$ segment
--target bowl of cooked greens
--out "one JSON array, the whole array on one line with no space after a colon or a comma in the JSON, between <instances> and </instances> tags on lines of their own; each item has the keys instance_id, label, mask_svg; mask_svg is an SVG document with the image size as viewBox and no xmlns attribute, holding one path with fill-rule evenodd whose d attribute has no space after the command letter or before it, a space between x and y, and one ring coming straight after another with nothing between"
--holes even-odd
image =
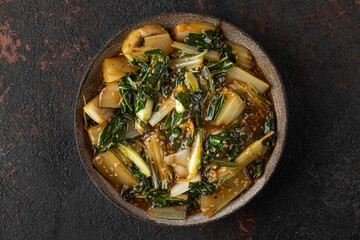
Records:
<instances>
[{"instance_id":1,"label":"bowl of cooked greens","mask_svg":"<svg viewBox=\"0 0 360 240\"><path fill-rule=\"evenodd\" d=\"M174 13L151 18L121 31L110 40L90 64L82 80L75 108L75 134L80 157L92 181L108 199L123 210L139 218L161 224L176 226L184 226L204 223L221 218L241 208L262 189L274 171L284 147L287 125L286 98L280 77L274 65L260 46L251 38L237 27L214 18L185 13Z\"/></svg>"}]
</instances>

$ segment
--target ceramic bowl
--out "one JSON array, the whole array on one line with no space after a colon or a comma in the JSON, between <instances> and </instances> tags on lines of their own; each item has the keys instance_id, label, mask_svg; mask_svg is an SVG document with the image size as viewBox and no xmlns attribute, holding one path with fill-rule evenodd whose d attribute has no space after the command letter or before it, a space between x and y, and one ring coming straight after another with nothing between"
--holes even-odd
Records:
<instances>
[{"instance_id":1,"label":"ceramic bowl","mask_svg":"<svg viewBox=\"0 0 360 240\"><path fill-rule=\"evenodd\" d=\"M122 30L113 38L105 44L101 51L97 54L89 65L82 79L77 98L75 109L75 133L78 151L82 162L91 179L101 192L105 196L114 204L124 211L140 219L163 225L176 226L189 226L207 223L220 219L240 209L253 198L254 198L265 185L274 171L280 159L284 146L287 127L287 111L286 98L283 85L280 76L273 63L258 43L257 43L248 35L240 29L235 26L222 20L221 29L224 35L229 40L241 44L250 50L258 64L264 73L271 86L271 92L273 97L277 119L277 142L272 154L266 166L264 174L254 183L250 189L229 203L215 215L211 218L207 218L200 214L188 217L186 220L169 220L151 217L144 211L123 200L120 195L99 173L92 165L91 160L94 154L93 148L90 142L86 131L83 126L83 108L84 104L82 95L89 99L96 95L102 83L102 72L101 68L102 60L118 53L121 48L122 42L132 30L148 24L159 24L171 32L175 25L192 21L206 22L212 24L218 23L219 19L211 17L187 13L172 13L158 16L145 20Z\"/></svg>"}]
</instances>

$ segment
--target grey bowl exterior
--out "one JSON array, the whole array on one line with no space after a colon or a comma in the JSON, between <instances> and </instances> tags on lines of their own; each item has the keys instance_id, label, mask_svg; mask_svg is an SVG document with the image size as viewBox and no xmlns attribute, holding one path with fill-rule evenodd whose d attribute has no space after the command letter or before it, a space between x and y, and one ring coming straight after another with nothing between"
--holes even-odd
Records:
<instances>
[{"instance_id":1,"label":"grey bowl exterior","mask_svg":"<svg viewBox=\"0 0 360 240\"><path fill-rule=\"evenodd\" d=\"M279 73L270 59L258 43L240 29L229 23L222 21L221 28L225 37L231 41L241 44L249 49L271 85L271 92L273 97L277 119L277 128L278 132L276 145L267 165L263 176L254 183L251 188L228 204L215 215L211 218L207 218L200 214L188 217L186 220L169 220L151 217L144 211L123 200L120 195L98 172L92 165L91 160L94 154L93 148L90 142L86 131L83 126L83 108L84 104L82 94L88 100L96 95L102 83L102 75L101 64L103 59L114 55L119 52L123 41L132 30L148 24L159 24L171 31L175 25L182 23L193 21L204 22L214 24L218 23L219 19L211 17L187 13L171 13L153 17L125 29L121 31L105 45L103 49L98 53L89 65L82 79L79 90L75 107L75 134L77 146L82 162L91 179L103 194L114 204L124 211L143 220L162 225L175 226L190 226L207 223L220 219L238 210L251 200L265 185L273 173L280 159L284 148L287 128L287 104L285 92Z\"/></svg>"}]
</instances>

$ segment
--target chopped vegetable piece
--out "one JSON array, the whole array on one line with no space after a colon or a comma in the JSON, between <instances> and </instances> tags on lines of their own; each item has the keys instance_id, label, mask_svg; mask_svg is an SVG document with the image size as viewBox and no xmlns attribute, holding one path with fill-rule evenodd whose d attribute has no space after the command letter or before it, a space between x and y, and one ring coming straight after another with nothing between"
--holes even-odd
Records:
<instances>
[{"instance_id":1,"label":"chopped vegetable piece","mask_svg":"<svg viewBox=\"0 0 360 240\"><path fill-rule=\"evenodd\" d=\"M150 118L152 114L153 102L152 100L147 99L146 102L145 107L137 112L136 114L139 119L143 122L145 122Z\"/></svg>"},{"instance_id":2,"label":"chopped vegetable piece","mask_svg":"<svg viewBox=\"0 0 360 240\"><path fill-rule=\"evenodd\" d=\"M120 94L120 92L118 88L118 83L116 82L109 82L105 87L100 93L99 98L99 106L103 108L120 108L121 106L121 102L122 98Z\"/></svg>"},{"instance_id":3,"label":"chopped vegetable piece","mask_svg":"<svg viewBox=\"0 0 360 240\"><path fill-rule=\"evenodd\" d=\"M214 81L212 76L207 66L204 66L202 70L201 71L201 77L207 82L207 86L210 93L210 97L212 97L213 96L215 92Z\"/></svg>"},{"instance_id":4,"label":"chopped vegetable piece","mask_svg":"<svg viewBox=\"0 0 360 240\"><path fill-rule=\"evenodd\" d=\"M205 55L208 53L206 51L199 53L199 54L188 57L174 58L170 61L169 66L173 69L180 69L185 67L187 69L192 69L203 66L202 65L203 63L204 54Z\"/></svg>"},{"instance_id":5,"label":"chopped vegetable piece","mask_svg":"<svg viewBox=\"0 0 360 240\"><path fill-rule=\"evenodd\" d=\"M236 56L236 64L241 67L245 70L250 70L252 66L252 59L253 57L250 51L245 47L239 44L233 42L227 41L224 42L229 45L232 49Z\"/></svg>"},{"instance_id":6,"label":"chopped vegetable piece","mask_svg":"<svg viewBox=\"0 0 360 240\"><path fill-rule=\"evenodd\" d=\"M234 176L245 167L254 161L261 158L266 152L267 150L266 146L263 145L263 142L272 135L274 134L274 131L269 131L265 136L258 140L253 143L240 153L240 154L235 160L235 162L239 164L238 166L234 167L222 167L218 170L217 174L218 176L216 180L214 179L210 181L213 182L217 180L223 181L228 179Z\"/></svg>"},{"instance_id":7,"label":"chopped vegetable piece","mask_svg":"<svg viewBox=\"0 0 360 240\"><path fill-rule=\"evenodd\" d=\"M127 125L127 129L125 133L125 138L128 139L133 139L143 134L137 130L134 125L130 122L128 122Z\"/></svg>"},{"instance_id":8,"label":"chopped vegetable piece","mask_svg":"<svg viewBox=\"0 0 360 240\"><path fill-rule=\"evenodd\" d=\"M194 177L194 178L188 181L179 181L175 183L175 184L171 186L170 191L170 196L174 196L172 197L178 196L181 194L182 194L190 189L189 187L189 183L201 181L201 177L200 173L197 173Z\"/></svg>"},{"instance_id":9,"label":"chopped vegetable piece","mask_svg":"<svg viewBox=\"0 0 360 240\"><path fill-rule=\"evenodd\" d=\"M165 54L169 54L173 53L175 49L171 46L172 42L172 40L169 34L168 33L164 33L162 34L146 37L144 39L144 45L152 47L154 49L161 49Z\"/></svg>"},{"instance_id":10,"label":"chopped vegetable piece","mask_svg":"<svg viewBox=\"0 0 360 240\"><path fill-rule=\"evenodd\" d=\"M235 121L245 109L245 105L243 101L241 100L240 96L235 93L231 91L227 88L223 88L222 92L226 97L226 99L214 123L214 125L228 125Z\"/></svg>"},{"instance_id":11,"label":"chopped vegetable piece","mask_svg":"<svg viewBox=\"0 0 360 240\"><path fill-rule=\"evenodd\" d=\"M134 162L141 172L142 173L147 177L151 176L151 173L149 168L145 161L141 158L139 154L129 145L126 146L122 144L118 144L118 146L119 150L123 152L125 156L129 158L130 160Z\"/></svg>"},{"instance_id":12,"label":"chopped vegetable piece","mask_svg":"<svg viewBox=\"0 0 360 240\"><path fill-rule=\"evenodd\" d=\"M200 198L200 208L202 212L206 217L210 218L223 207L241 193L249 186L250 186L252 182L246 174L241 170L238 175L228 180L219 187L213 194L206 196L202 195Z\"/></svg>"},{"instance_id":13,"label":"chopped vegetable piece","mask_svg":"<svg viewBox=\"0 0 360 240\"><path fill-rule=\"evenodd\" d=\"M188 174L189 174L187 178L188 181L192 179L196 174L199 169L200 169L201 165L201 158L203 150L202 146L203 130L201 129L200 128L197 132L195 141L194 146L192 150L188 165Z\"/></svg>"},{"instance_id":14,"label":"chopped vegetable piece","mask_svg":"<svg viewBox=\"0 0 360 240\"><path fill-rule=\"evenodd\" d=\"M118 56L120 57L108 58L104 59L102 67L104 80L105 82L109 82L118 81L123 77L124 77L127 72L135 71L137 68L129 64L128 60L123 56Z\"/></svg>"},{"instance_id":15,"label":"chopped vegetable piece","mask_svg":"<svg viewBox=\"0 0 360 240\"><path fill-rule=\"evenodd\" d=\"M145 151L149 161L149 164L153 170L153 174L156 174L157 178L159 181L161 189L168 189L171 184L173 180L171 171L170 170L166 164L164 160L163 146L162 146L159 138L157 134L153 132L145 141Z\"/></svg>"},{"instance_id":16,"label":"chopped vegetable piece","mask_svg":"<svg viewBox=\"0 0 360 240\"><path fill-rule=\"evenodd\" d=\"M228 70L233 67L234 67L233 63L230 61L229 61L228 57L223 57L219 62L215 63L212 64L208 66L210 72L214 73L223 72Z\"/></svg>"},{"instance_id":17,"label":"chopped vegetable piece","mask_svg":"<svg viewBox=\"0 0 360 240\"><path fill-rule=\"evenodd\" d=\"M241 96L246 99L246 101L250 103L255 105L255 107L258 107L263 109L268 107L272 105L271 104L262 94L258 92L254 86L250 83L244 84L246 83L238 82L233 82L229 87L235 91Z\"/></svg>"},{"instance_id":18,"label":"chopped vegetable piece","mask_svg":"<svg viewBox=\"0 0 360 240\"><path fill-rule=\"evenodd\" d=\"M197 78L196 78L192 72L186 72L185 74L186 84L188 88L192 91L195 91L199 89L198 82Z\"/></svg>"},{"instance_id":19,"label":"chopped vegetable piece","mask_svg":"<svg viewBox=\"0 0 360 240\"><path fill-rule=\"evenodd\" d=\"M158 111L154 112L149 120L149 124L152 126L154 126L158 123L167 115L174 109L175 105L175 101L173 98L169 98L162 103L159 108Z\"/></svg>"},{"instance_id":20,"label":"chopped vegetable piece","mask_svg":"<svg viewBox=\"0 0 360 240\"><path fill-rule=\"evenodd\" d=\"M125 185L129 186L133 186L137 184L137 182L133 175L130 172L119 160L112 152L108 151L107 152L98 154L96 154L92 161L92 163L100 173L104 176L111 182L120 186Z\"/></svg>"},{"instance_id":21,"label":"chopped vegetable piece","mask_svg":"<svg viewBox=\"0 0 360 240\"><path fill-rule=\"evenodd\" d=\"M245 167L246 166L253 161L260 158L261 157L266 153L267 149L263 144L264 141L275 133L274 131L269 131L265 136L258 140L253 143L242 152L235 160L235 162L239 163L242 167Z\"/></svg>"},{"instance_id":22,"label":"chopped vegetable piece","mask_svg":"<svg viewBox=\"0 0 360 240\"><path fill-rule=\"evenodd\" d=\"M101 133L104 128L106 124L101 124L97 125L87 129L88 134L92 145L99 145L99 141Z\"/></svg>"},{"instance_id":23,"label":"chopped vegetable piece","mask_svg":"<svg viewBox=\"0 0 360 240\"><path fill-rule=\"evenodd\" d=\"M227 73L226 77L228 82L229 81L234 80L246 83L251 83L262 95L270 87L269 84L255 77L249 73L237 67L233 67L226 72Z\"/></svg>"},{"instance_id":24,"label":"chopped vegetable piece","mask_svg":"<svg viewBox=\"0 0 360 240\"><path fill-rule=\"evenodd\" d=\"M104 123L109 120L110 120L113 115L114 110L112 109L106 109L99 107L99 95L98 95L95 97L85 105L83 109L84 109L85 112L91 119L100 124Z\"/></svg>"},{"instance_id":25,"label":"chopped vegetable piece","mask_svg":"<svg viewBox=\"0 0 360 240\"><path fill-rule=\"evenodd\" d=\"M121 49L124 54L129 60L129 61L133 61L133 59L131 55L136 48L140 47L142 40L147 37L160 34L167 33L167 31L159 25L157 24L153 24L151 25L147 25L132 31L123 42L122 47L122 49Z\"/></svg>"},{"instance_id":26,"label":"chopped vegetable piece","mask_svg":"<svg viewBox=\"0 0 360 240\"><path fill-rule=\"evenodd\" d=\"M214 121L217 117L226 99L225 94L223 94L219 93L213 97L209 105L209 106L206 117L205 116L205 121Z\"/></svg>"},{"instance_id":27,"label":"chopped vegetable piece","mask_svg":"<svg viewBox=\"0 0 360 240\"><path fill-rule=\"evenodd\" d=\"M174 41L172 44L173 47L182 52L187 54L194 55L200 54L200 53L197 49L197 48L186 44ZM220 59L220 53L215 51L208 51L204 56L204 58L210 60L215 61L219 61Z\"/></svg>"},{"instance_id":28,"label":"chopped vegetable piece","mask_svg":"<svg viewBox=\"0 0 360 240\"><path fill-rule=\"evenodd\" d=\"M167 219L174 220L185 220L186 218L186 206L175 206L171 207L159 207L151 208L147 211L149 215L154 217Z\"/></svg>"},{"instance_id":29,"label":"chopped vegetable piece","mask_svg":"<svg viewBox=\"0 0 360 240\"><path fill-rule=\"evenodd\" d=\"M181 24L176 25L174 29L174 33L176 41L183 42L188 35L190 33L194 33L199 34L203 33L208 30L212 30L215 29L215 26L210 24L198 22L191 22L187 23Z\"/></svg>"}]
</instances>

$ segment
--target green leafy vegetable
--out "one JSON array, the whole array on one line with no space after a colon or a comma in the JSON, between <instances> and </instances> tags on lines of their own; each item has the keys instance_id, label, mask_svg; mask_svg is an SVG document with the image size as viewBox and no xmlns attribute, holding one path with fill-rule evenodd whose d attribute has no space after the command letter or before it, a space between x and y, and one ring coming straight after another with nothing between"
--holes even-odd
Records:
<instances>
[{"instance_id":1,"label":"green leafy vegetable","mask_svg":"<svg viewBox=\"0 0 360 240\"><path fill-rule=\"evenodd\" d=\"M221 47L220 30L219 25L220 27L220 23L219 23L214 30L209 30L202 34L199 34L189 33L185 40L185 41L188 45L198 47L196 48L200 51L207 50L212 50L221 51Z\"/></svg>"},{"instance_id":2,"label":"green leafy vegetable","mask_svg":"<svg viewBox=\"0 0 360 240\"><path fill-rule=\"evenodd\" d=\"M225 132L214 135L210 135L206 142L205 147L204 155L202 161L203 159L203 164L217 160L226 158L228 161L232 162L243 148L244 141L248 138L247 134L240 135L239 132L241 132L243 128L235 128Z\"/></svg>"},{"instance_id":3,"label":"green leafy vegetable","mask_svg":"<svg viewBox=\"0 0 360 240\"><path fill-rule=\"evenodd\" d=\"M211 194L216 190L216 186L213 184L203 180L202 181L196 182L191 182L189 183L190 191L191 192L197 195L202 195L206 196Z\"/></svg>"},{"instance_id":4,"label":"green leafy vegetable","mask_svg":"<svg viewBox=\"0 0 360 240\"><path fill-rule=\"evenodd\" d=\"M112 139L112 143L117 143L121 142L125 140L125 133L127 128L127 124L125 120L119 116L116 116L111 119L109 123L105 126L100 136L99 142L99 146L105 144L108 140ZM110 145L109 144L106 148L102 148L103 150L101 151L105 151L105 149L108 149Z\"/></svg>"},{"instance_id":5,"label":"green leafy vegetable","mask_svg":"<svg viewBox=\"0 0 360 240\"><path fill-rule=\"evenodd\" d=\"M229 61L228 57L223 57L219 62L209 65L208 67L210 71L210 72L215 73L219 72L223 72L233 67L234 66L232 62L230 61Z\"/></svg>"},{"instance_id":6,"label":"green leafy vegetable","mask_svg":"<svg viewBox=\"0 0 360 240\"><path fill-rule=\"evenodd\" d=\"M260 159L255 161L247 167L249 175L250 175L253 180L259 178L262 174L264 171L265 161L262 159Z\"/></svg>"},{"instance_id":7,"label":"green leafy vegetable","mask_svg":"<svg viewBox=\"0 0 360 240\"><path fill-rule=\"evenodd\" d=\"M205 121L214 121L217 117L223 105L226 98L224 94L219 93L219 94L214 95L209 105L209 108L207 114L205 118Z\"/></svg>"}]
</instances>

